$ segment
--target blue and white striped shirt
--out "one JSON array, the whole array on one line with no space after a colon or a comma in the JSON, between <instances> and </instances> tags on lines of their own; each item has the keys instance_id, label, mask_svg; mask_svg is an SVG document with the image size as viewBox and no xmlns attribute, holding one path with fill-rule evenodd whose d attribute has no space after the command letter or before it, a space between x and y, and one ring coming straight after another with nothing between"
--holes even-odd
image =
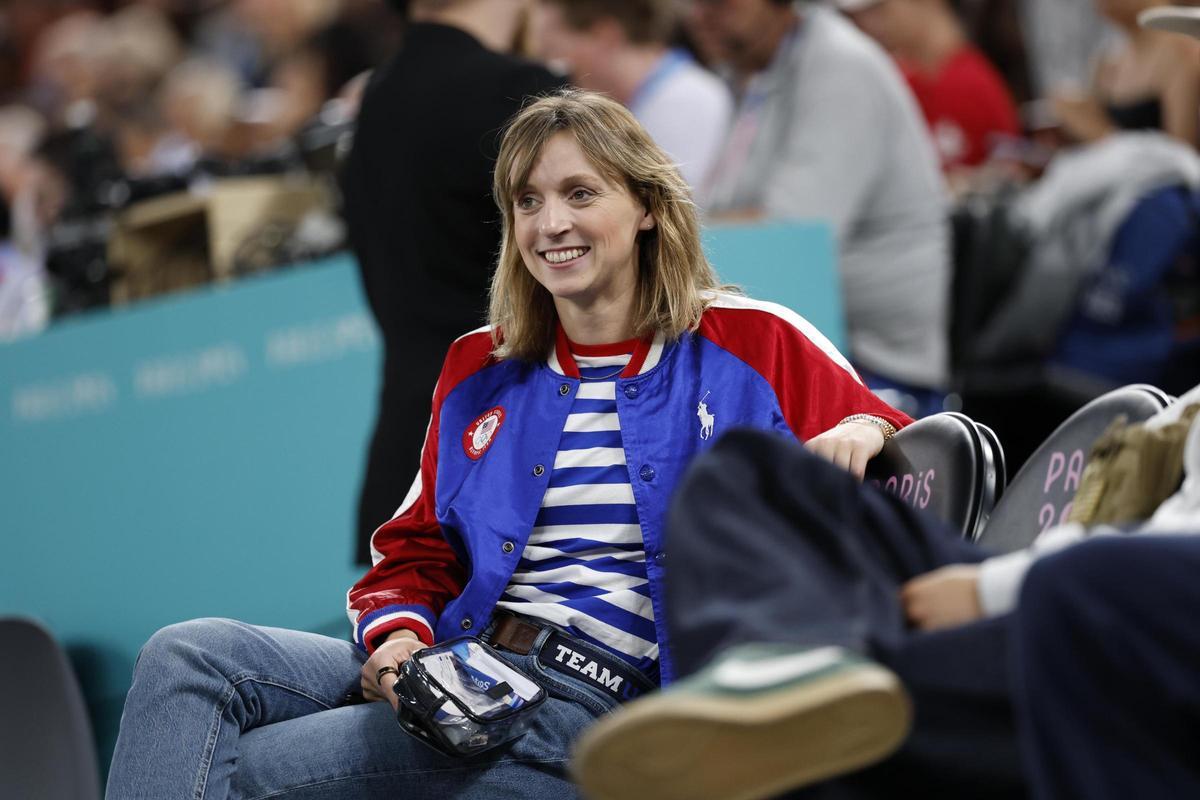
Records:
<instances>
[{"instance_id":1,"label":"blue and white striped shirt","mask_svg":"<svg viewBox=\"0 0 1200 800\"><path fill-rule=\"evenodd\" d=\"M633 341L610 346L590 347L571 345L582 381L565 424L548 487L522 557L498 606L552 623L626 660L653 678L657 673L658 646L646 572L644 546L624 451L615 399L616 378L630 360Z\"/></svg>"}]
</instances>

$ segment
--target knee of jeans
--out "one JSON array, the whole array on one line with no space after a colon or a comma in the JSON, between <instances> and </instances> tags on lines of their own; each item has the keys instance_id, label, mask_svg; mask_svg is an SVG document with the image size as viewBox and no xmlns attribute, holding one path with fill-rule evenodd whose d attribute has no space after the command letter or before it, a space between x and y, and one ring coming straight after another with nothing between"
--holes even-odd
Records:
<instances>
[{"instance_id":1,"label":"knee of jeans","mask_svg":"<svg viewBox=\"0 0 1200 800\"><path fill-rule=\"evenodd\" d=\"M190 663L220 648L219 642L228 640L240 624L231 620L215 618L201 618L173 624L163 627L154 633L139 652L135 669L157 669Z\"/></svg>"}]
</instances>

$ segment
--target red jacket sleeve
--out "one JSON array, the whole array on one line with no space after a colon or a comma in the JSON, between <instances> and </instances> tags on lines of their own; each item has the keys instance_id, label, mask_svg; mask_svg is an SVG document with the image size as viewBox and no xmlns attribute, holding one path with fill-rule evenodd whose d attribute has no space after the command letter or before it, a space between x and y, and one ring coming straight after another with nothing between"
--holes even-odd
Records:
<instances>
[{"instance_id":1,"label":"red jacket sleeve","mask_svg":"<svg viewBox=\"0 0 1200 800\"><path fill-rule=\"evenodd\" d=\"M477 331L460 338L450 347L434 394L432 412L423 447L419 473L395 516L375 531L370 542L374 565L347 593L348 613L355 628L355 641L370 653L390 633L398 629L410 629L426 644L434 644L437 617L448 602L460 593L466 579L465 570L442 534L435 508L440 412L445 399L462 380L490 363L491 337L488 331Z\"/></svg>"},{"instance_id":2,"label":"red jacket sleeve","mask_svg":"<svg viewBox=\"0 0 1200 800\"><path fill-rule=\"evenodd\" d=\"M864 385L849 363L828 340L800 316L781 305L721 294L717 304L706 311L701 323L699 333L744 361L772 385L787 423L799 440L805 441L833 427L851 414L870 414L887 420L899 429L912 422L911 418L882 401Z\"/></svg>"}]
</instances>

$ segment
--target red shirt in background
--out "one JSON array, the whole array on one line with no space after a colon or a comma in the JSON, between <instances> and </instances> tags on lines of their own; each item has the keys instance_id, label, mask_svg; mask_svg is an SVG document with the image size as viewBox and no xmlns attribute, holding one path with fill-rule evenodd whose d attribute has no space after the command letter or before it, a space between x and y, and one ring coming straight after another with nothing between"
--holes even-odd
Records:
<instances>
[{"instance_id":1,"label":"red shirt in background","mask_svg":"<svg viewBox=\"0 0 1200 800\"><path fill-rule=\"evenodd\" d=\"M929 72L909 63L900 62L900 67L921 107L931 131L944 170L965 166L975 166L985 161L989 151L989 137L993 134L1019 135L1020 131L1018 116L1012 96L999 73L975 47L967 45L946 60L937 72Z\"/></svg>"}]
</instances>

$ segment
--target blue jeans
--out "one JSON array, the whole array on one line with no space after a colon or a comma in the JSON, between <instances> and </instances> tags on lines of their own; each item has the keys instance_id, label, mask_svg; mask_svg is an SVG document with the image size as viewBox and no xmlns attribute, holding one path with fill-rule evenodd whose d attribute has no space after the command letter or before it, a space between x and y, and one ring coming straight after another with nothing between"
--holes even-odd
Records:
<instances>
[{"instance_id":1,"label":"blue jeans","mask_svg":"<svg viewBox=\"0 0 1200 800\"><path fill-rule=\"evenodd\" d=\"M226 798L403 798L407 800L461 798L563 798L577 796L565 773L571 742L593 719L611 709L615 703L582 683L543 669L535 656L550 631L543 631L529 656L502 654L513 664L539 679L549 694L529 734L470 760L448 757L429 748L401 730L386 702L347 704L347 696L359 691L360 670L366 655L349 642L303 632L254 626L226 619L201 619L170 626L155 633L140 653L125 706L107 787L109 800L130 798L214 800Z\"/></svg>"}]
</instances>

